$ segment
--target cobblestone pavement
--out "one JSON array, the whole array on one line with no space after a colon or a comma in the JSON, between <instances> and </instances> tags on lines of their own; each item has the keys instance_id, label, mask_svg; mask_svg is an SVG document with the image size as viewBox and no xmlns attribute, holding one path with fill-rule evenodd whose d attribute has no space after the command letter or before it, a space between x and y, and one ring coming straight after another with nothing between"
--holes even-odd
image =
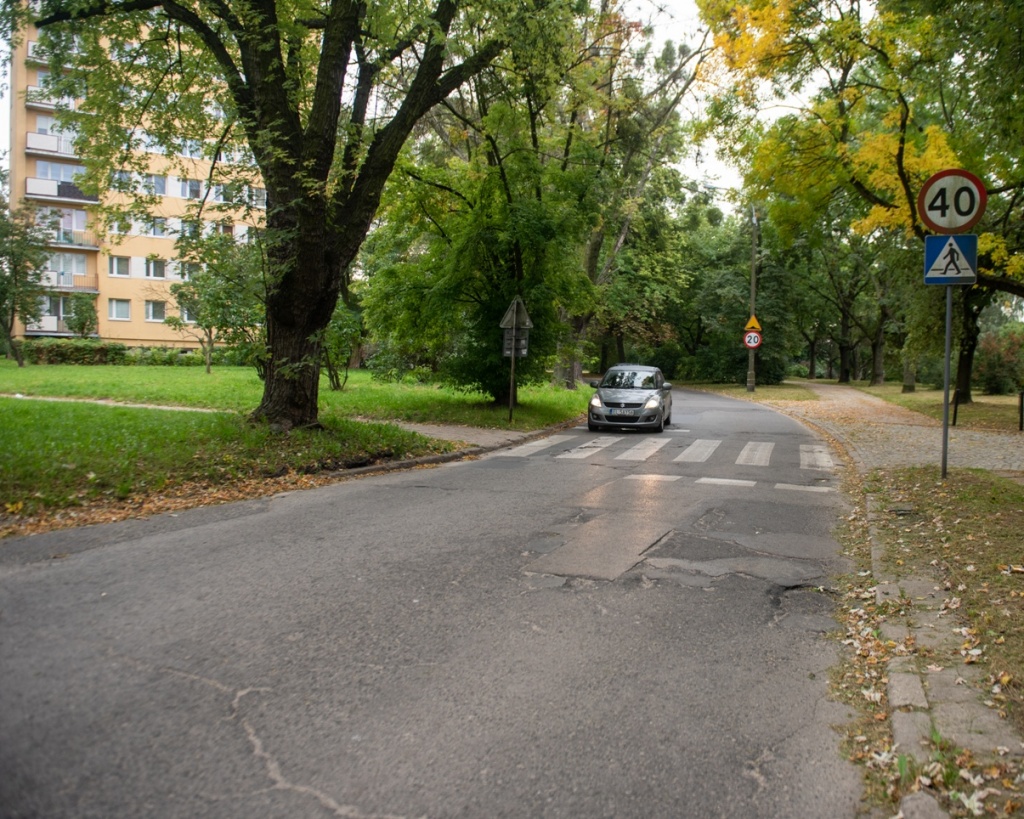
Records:
<instances>
[{"instance_id":1,"label":"cobblestone pavement","mask_svg":"<svg viewBox=\"0 0 1024 819\"><path fill-rule=\"evenodd\" d=\"M847 445L859 468L863 470L882 467L915 466L941 463L942 447L942 422L892 404L848 386L832 384L807 385L819 396L819 401L780 402L779 408L787 414L803 419L824 429ZM947 463L949 467L981 468L999 472L1024 473L1024 433L999 433L950 427Z\"/></svg>"}]
</instances>

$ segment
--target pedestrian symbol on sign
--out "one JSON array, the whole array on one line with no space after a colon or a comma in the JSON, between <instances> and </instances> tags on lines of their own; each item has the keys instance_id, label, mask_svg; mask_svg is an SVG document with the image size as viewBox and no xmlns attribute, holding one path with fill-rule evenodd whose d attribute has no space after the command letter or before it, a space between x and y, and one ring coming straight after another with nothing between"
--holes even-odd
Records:
<instances>
[{"instance_id":1,"label":"pedestrian symbol on sign","mask_svg":"<svg viewBox=\"0 0 1024 819\"><path fill-rule=\"evenodd\" d=\"M950 274L950 267L955 275L962 275L962 272L957 262L960 257L960 255L953 243L949 243L948 248L944 257L947 261L943 271L943 275Z\"/></svg>"}]
</instances>

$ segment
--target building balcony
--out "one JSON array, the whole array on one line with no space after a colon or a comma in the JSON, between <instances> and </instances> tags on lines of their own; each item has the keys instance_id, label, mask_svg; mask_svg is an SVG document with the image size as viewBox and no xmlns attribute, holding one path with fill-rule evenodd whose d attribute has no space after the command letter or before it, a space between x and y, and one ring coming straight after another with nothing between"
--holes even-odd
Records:
<instances>
[{"instance_id":1,"label":"building balcony","mask_svg":"<svg viewBox=\"0 0 1024 819\"><path fill-rule=\"evenodd\" d=\"M72 183L54 180L29 177L26 181L26 196L33 198L56 199L95 203L99 201L98 196L87 195Z\"/></svg>"},{"instance_id":2,"label":"building balcony","mask_svg":"<svg viewBox=\"0 0 1024 819\"><path fill-rule=\"evenodd\" d=\"M73 158L77 156L73 137L61 134L43 134L29 131L26 135L26 150L31 153Z\"/></svg>"},{"instance_id":3,"label":"building balcony","mask_svg":"<svg viewBox=\"0 0 1024 819\"><path fill-rule=\"evenodd\" d=\"M62 98L54 99L47 91L36 85L27 85L25 100L27 106L32 108L51 111L55 109L58 102L65 108L69 110L76 110L76 100L68 98Z\"/></svg>"},{"instance_id":4,"label":"building balcony","mask_svg":"<svg viewBox=\"0 0 1024 819\"><path fill-rule=\"evenodd\" d=\"M88 231L82 230L75 230L59 227L53 233L51 241L52 244L99 250L99 245L95 235Z\"/></svg>"},{"instance_id":5,"label":"building balcony","mask_svg":"<svg viewBox=\"0 0 1024 819\"><path fill-rule=\"evenodd\" d=\"M44 316L37 323L26 325L25 335L62 335L60 336L72 335L66 323L62 318L55 316Z\"/></svg>"},{"instance_id":6,"label":"building balcony","mask_svg":"<svg viewBox=\"0 0 1024 819\"><path fill-rule=\"evenodd\" d=\"M54 290L98 293L98 276L77 275L64 271L45 271L41 282L44 287Z\"/></svg>"}]
</instances>

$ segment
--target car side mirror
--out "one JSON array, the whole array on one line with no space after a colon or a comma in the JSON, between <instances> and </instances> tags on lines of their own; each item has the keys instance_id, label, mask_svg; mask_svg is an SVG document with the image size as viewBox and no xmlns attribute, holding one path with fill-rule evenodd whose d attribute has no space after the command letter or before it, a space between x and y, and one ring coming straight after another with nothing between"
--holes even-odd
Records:
<instances>
[{"instance_id":1,"label":"car side mirror","mask_svg":"<svg viewBox=\"0 0 1024 819\"><path fill-rule=\"evenodd\" d=\"M662 386L662 390L669 391L673 388L671 383L669 382L664 382Z\"/></svg>"},{"instance_id":2,"label":"car side mirror","mask_svg":"<svg viewBox=\"0 0 1024 819\"><path fill-rule=\"evenodd\" d=\"M598 381L590 381L589 384L590 387L596 389L600 386Z\"/></svg>"}]
</instances>

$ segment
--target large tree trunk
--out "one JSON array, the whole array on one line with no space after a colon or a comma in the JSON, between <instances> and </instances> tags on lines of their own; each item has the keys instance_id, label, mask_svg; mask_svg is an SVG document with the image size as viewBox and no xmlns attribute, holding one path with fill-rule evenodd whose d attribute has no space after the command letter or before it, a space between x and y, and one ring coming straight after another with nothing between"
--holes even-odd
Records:
<instances>
[{"instance_id":1,"label":"large tree trunk","mask_svg":"<svg viewBox=\"0 0 1024 819\"><path fill-rule=\"evenodd\" d=\"M253 414L253 418L267 420L276 431L287 431L296 427L318 427L319 362L320 346L316 339L316 329L305 323L299 326L288 326L267 313L267 335L270 354L267 362L262 401Z\"/></svg>"},{"instance_id":2,"label":"large tree trunk","mask_svg":"<svg viewBox=\"0 0 1024 819\"><path fill-rule=\"evenodd\" d=\"M841 316L840 337L838 344L840 361L838 383L850 383L854 362L855 345L851 340L852 325L849 316L845 314Z\"/></svg>"},{"instance_id":3,"label":"large tree trunk","mask_svg":"<svg viewBox=\"0 0 1024 819\"><path fill-rule=\"evenodd\" d=\"M552 383L569 390L576 390L583 375L583 368L580 356L586 337L590 321L589 317L581 316L570 318L565 311L561 311L561 317L571 328L572 334L569 343L560 342L556 362L553 373Z\"/></svg>"},{"instance_id":4,"label":"large tree trunk","mask_svg":"<svg viewBox=\"0 0 1024 819\"><path fill-rule=\"evenodd\" d=\"M912 393L916 391L916 360L904 354L903 361L902 393Z\"/></svg>"},{"instance_id":5,"label":"large tree trunk","mask_svg":"<svg viewBox=\"0 0 1024 819\"><path fill-rule=\"evenodd\" d=\"M336 230L328 235L324 204L311 198L296 206L274 209L268 216L268 257L272 278L266 301L266 332L267 354L263 398L251 417L255 420L267 420L275 430L284 431L297 427L319 427L318 408L322 334L329 323L340 294L344 269L358 250L358 240L342 258L342 234ZM272 237L287 237L275 242Z\"/></svg>"},{"instance_id":6,"label":"large tree trunk","mask_svg":"<svg viewBox=\"0 0 1024 819\"><path fill-rule=\"evenodd\" d=\"M973 402L971 383L974 359L981 331L979 323L980 314L992 300L994 292L975 288L964 290L960 344L955 382L958 404L969 404Z\"/></svg>"},{"instance_id":7,"label":"large tree trunk","mask_svg":"<svg viewBox=\"0 0 1024 819\"><path fill-rule=\"evenodd\" d=\"M872 368L870 386L884 385L885 377L885 371L884 360L886 328L891 318L891 311L884 305L880 307L877 327L871 339Z\"/></svg>"}]
</instances>

